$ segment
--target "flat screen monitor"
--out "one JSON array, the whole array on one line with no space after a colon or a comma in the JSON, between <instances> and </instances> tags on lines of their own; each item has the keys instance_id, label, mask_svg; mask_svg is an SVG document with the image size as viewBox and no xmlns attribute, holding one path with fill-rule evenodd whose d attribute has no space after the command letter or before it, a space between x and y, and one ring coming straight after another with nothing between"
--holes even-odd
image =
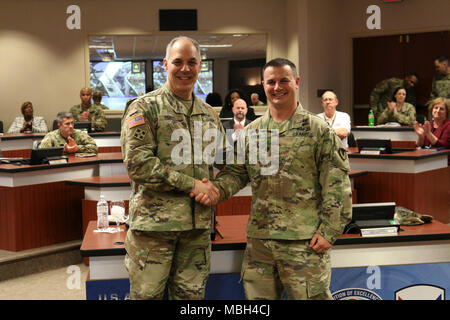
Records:
<instances>
[{"instance_id":1,"label":"flat screen monitor","mask_svg":"<svg viewBox=\"0 0 450 320\"><path fill-rule=\"evenodd\" d=\"M127 101L138 96L146 93L146 65L145 61L90 61L90 82L92 90L101 92L103 97L101 103L105 105L110 109L115 110L120 110L124 109Z\"/></svg>"},{"instance_id":2,"label":"flat screen monitor","mask_svg":"<svg viewBox=\"0 0 450 320\"><path fill-rule=\"evenodd\" d=\"M382 219L391 220L394 218L396 202L384 202L380 203L372 203L352 204L352 221L365 220L377 220Z\"/></svg>"},{"instance_id":3,"label":"flat screen monitor","mask_svg":"<svg viewBox=\"0 0 450 320\"><path fill-rule=\"evenodd\" d=\"M392 154L392 144L390 139L356 139L356 142L358 147L358 151L360 154L362 150L365 150L378 151L382 154Z\"/></svg>"},{"instance_id":4,"label":"flat screen monitor","mask_svg":"<svg viewBox=\"0 0 450 320\"><path fill-rule=\"evenodd\" d=\"M84 131L88 133L92 132L92 126L91 122L75 122L74 124L74 128L77 129Z\"/></svg>"},{"instance_id":5,"label":"flat screen monitor","mask_svg":"<svg viewBox=\"0 0 450 320\"><path fill-rule=\"evenodd\" d=\"M201 71L198 76L197 82L194 87L194 94L204 101L205 101L207 95L213 92L213 60L202 60ZM167 74L164 68L163 60L152 60L152 66L153 70L152 71L153 89L155 90L161 88L165 83L167 78Z\"/></svg>"},{"instance_id":6,"label":"flat screen monitor","mask_svg":"<svg viewBox=\"0 0 450 320\"><path fill-rule=\"evenodd\" d=\"M63 153L64 147L54 147L52 148L51 148L32 149L30 161L30 165L36 165L43 164L47 157L58 157L63 155Z\"/></svg>"}]
</instances>

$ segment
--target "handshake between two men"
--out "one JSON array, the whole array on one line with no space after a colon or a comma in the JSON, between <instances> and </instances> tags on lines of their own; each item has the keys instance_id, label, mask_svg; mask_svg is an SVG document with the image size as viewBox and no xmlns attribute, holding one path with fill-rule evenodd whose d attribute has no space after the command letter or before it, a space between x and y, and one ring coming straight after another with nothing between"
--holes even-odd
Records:
<instances>
[{"instance_id":1,"label":"handshake between two men","mask_svg":"<svg viewBox=\"0 0 450 320\"><path fill-rule=\"evenodd\" d=\"M203 178L201 181L196 179L195 180L194 188L191 190L190 195L191 198L195 197L195 201L196 201L206 206L216 205L220 198L220 192L218 188L210 181L206 178Z\"/></svg>"}]
</instances>

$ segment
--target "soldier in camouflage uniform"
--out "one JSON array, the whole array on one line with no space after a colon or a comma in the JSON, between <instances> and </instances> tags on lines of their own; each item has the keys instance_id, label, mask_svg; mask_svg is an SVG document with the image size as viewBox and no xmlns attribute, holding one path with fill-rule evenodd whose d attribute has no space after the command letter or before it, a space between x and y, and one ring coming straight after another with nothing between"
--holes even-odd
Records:
<instances>
[{"instance_id":1,"label":"soldier in camouflage uniform","mask_svg":"<svg viewBox=\"0 0 450 320\"><path fill-rule=\"evenodd\" d=\"M406 95L406 88L400 87L395 90L393 95L392 102L388 102L388 107L379 115L378 119L377 124L384 124L390 122L396 122L402 125L407 126L413 126L414 122L416 119L416 111L414 106L406 102L405 103Z\"/></svg>"},{"instance_id":2,"label":"soldier in camouflage uniform","mask_svg":"<svg viewBox=\"0 0 450 320\"><path fill-rule=\"evenodd\" d=\"M57 114L58 129L47 133L41 142L38 148L46 148L64 146L64 154L79 153L98 153L98 148L94 139L83 131L74 129L74 122L72 114L67 112L61 112Z\"/></svg>"},{"instance_id":3,"label":"soldier in camouflage uniform","mask_svg":"<svg viewBox=\"0 0 450 320\"><path fill-rule=\"evenodd\" d=\"M247 244L242 269L242 277L247 299L280 299L285 290L289 299L332 299L329 288L331 273L329 249L351 219L351 187L348 174L349 166L347 154L340 139L323 119L307 111L297 102L296 93L300 79L296 74L296 67L287 59L274 59L266 64L263 70L264 79L263 83L268 102L269 110L262 116L244 128L239 140L245 147L245 164L227 164L219 173L214 182L220 188L221 200L229 198L250 182L252 189L252 207L247 229ZM262 170L264 166L260 163L252 164L249 160L249 142L253 139L251 131L258 132L265 130L279 130L279 154L277 158L279 162L278 170L266 176ZM197 195L196 200L202 202L207 196Z\"/></svg>"},{"instance_id":4,"label":"soldier in camouflage uniform","mask_svg":"<svg viewBox=\"0 0 450 320\"><path fill-rule=\"evenodd\" d=\"M202 154L209 142L201 140L206 131L210 129L217 130L225 137L219 118L213 109L193 94L193 89L201 68L199 45L195 40L185 37L177 37L168 44L164 66L167 73L167 82L163 87L136 99L126 108L122 119L121 142L125 166L132 183L132 193L130 201L130 228L127 234L125 264L130 276L130 295L132 299L161 299L167 284L170 299L203 299L210 268L210 230L212 223L212 207L197 203L188 196L190 192L198 193L203 192L214 198L218 198L218 191L211 182L202 183L201 178L212 178L212 162L202 159ZM185 153L180 152L179 136L175 135L180 133Z\"/></svg>"},{"instance_id":5,"label":"soldier in camouflage uniform","mask_svg":"<svg viewBox=\"0 0 450 320\"><path fill-rule=\"evenodd\" d=\"M374 112L378 123L378 119L381 113L388 107L387 103L392 100L393 95L395 90L399 87L404 87L407 91L407 100L405 101L415 106L416 104L415 93L414 88L417 84L419 80L416 74L410 74L405 77L405 79L394 78L390 78L382 81L378 83L372 91L370 95L370 106Z\"/></svg>"},{"instance_id":6,"label":"soldier in camouflage uniform","mask_svg":"<svg viewBox=\"0 0 450 320\"><path fill-rule=\"evenodd\" d=\"M102 93L98 91L94 91L92 98L93 101L95 106L97 106L103 109L104 110L109 110L109 108L101 103L102 99Z\"/></svg>"},{"instance_id":7,"label":"soldier in camouflage uniform","mask_svg":"<svg viewBox=\"0 0 450 320\"><path fill-rule=\"evenodd\" d=\"M99 132L101 132L105 130L107 123L106 117L103 110L99 105L91 104L92 92L92 88L81 88L80 93L81 103L73 106L70 110L74 117L75 122L87 121L91 121L93 130Z\"/></svg>"},{"instance_id":8,"label":"soldier in camouflage uniform","mask_svg":"<svg viewBox=\"0 0 450 320\"><path fill-rule=\"evenodd\" d=\"M435 59L434 61L436 73L433 79L432 84L432 91L431 89L430 99L427 103L428 106L434 99L439 97L446 98L450 98L450 71L449 60L447 56L442 56Z\"/></svg>"}]
</instances>

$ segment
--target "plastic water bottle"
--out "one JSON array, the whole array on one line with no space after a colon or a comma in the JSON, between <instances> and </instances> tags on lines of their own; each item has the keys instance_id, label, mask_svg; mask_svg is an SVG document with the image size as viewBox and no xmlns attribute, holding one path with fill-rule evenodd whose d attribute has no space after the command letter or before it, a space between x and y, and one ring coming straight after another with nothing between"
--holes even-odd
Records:
<instances>
[{"instance_id":1,"label":"plastic water bottle","mask_svg":"<svg viewBox=\"0 0 450 320\"><path fill-rule=\"evenodd\" d=\"M103 195L102 196L101 194L100 199L97 203L97 229L101 230L105 230L109 226L108 215L108 204Z\"/></svg>"},{"instance_id":2,"label":"plastic water bottle","mask_svg":"<svg viewBox=\"0 0 450 320\"><path fill-rule=\"evenodd\" d=\"M375 122L374 118L374 114L372 109L370 109L368 117L368 126L370 127L374 127Z\"/></svg>"}]
</instances>

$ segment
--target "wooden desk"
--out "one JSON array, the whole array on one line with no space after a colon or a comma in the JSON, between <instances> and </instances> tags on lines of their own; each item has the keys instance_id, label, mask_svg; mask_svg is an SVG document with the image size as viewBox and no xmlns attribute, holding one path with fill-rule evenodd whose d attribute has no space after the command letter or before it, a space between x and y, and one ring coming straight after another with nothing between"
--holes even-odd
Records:
<instances>
[{"instance_id":1,"label":"wooden desk","mask_svg":"<svg viewBox=\"0 0 450 320\"><path fill-rule=\"evenodd\" d=\"M64 182L68 177L79 178L94 176L104 173L116 172L121 174L125 170L120 152L111 154L100 154L94 157L80 158L71 155L67 164L49 165L23 165L19 166L8 164L0 164L0 249L18 251L69 241L82 238L81 217L81 201L84 197L84 190L81 186L68 185Z\"/></svg>"},{"instance_id":2,"label":"wooden desk","mask_svg":"<svg viewBox=\"0 0 450 320\"><path fill-rule=\"evenodd\" d=\"M376 155L362 155L358 153L356 148L349 148L350 169L365 170L370 172L355 181L355 187L358 191L358 199L359 203L382 202L392 202L420 213L433 215L436 219L444 223L449 223L449 198L450 180L449 169L447 165L449 150L434 151L430 150L416 150L394 154Z\"/></svg>"},{"instance_id":3,"label":"wooden desk","mask_svg":"<svg viewBox=\"0 0 450 320\"><path fill-rule=\"evenodd\" d=\"M433 263L441 263L450 262L450 226L446 225L434 220L431 223L419 226L402 226L398 236L363 238L359 234L341 235L333 246L331 253L331 263L333 268L347 268L351 267ZM93 232L96 228L96 221L90 221L80 250L83 257L90 257L90 280L128 278L128 274L123 264L123 257L126 253L124 245L126 232L110 234ZM211 273L236 273L240 272L242 257L246 244L246 228L248 221L248 215L218 217L218 229L222 235L223 239L216 236L216 240L212 242L212 250Z\"/></svg>"},{"instance_id":4,"label":"wooden desk","mask_svg":"<svg viewBox=\"0 0 450 320\"><path fill-rule=\"evenodd\" d=\"M379 126L375 127L361 126L357 126L350 129L355 139L361 138L362 139L391 139L393 148L415 148L415 143L417 139L417 135L412 127L400 126L402 127L385 127Z\"/></svg>"},{"instance_id":5,"label":"wooden desk","mask_svg":"<svg viewBox=\"0 0 450 320\"><path fill-rule=\"evenodd\" d=\"M43 139L46 133L22 133L20 134L5 134L0 137L1 140L0 145L4 157L22 157L29 158L31 155L31 151L34 141L39 141ZM121 152L120 137L120 132L98 132L88 134L94 138L99 149L99 153L117 152Z\"/></svg>"},{"instance_id":6,"label":"wooden desk","mask_svg":"<svg viewBox=\"0 0 450 320\"><path fill-rule=\"evenodd\" d=\"M96 212L96 204L102 194L108 201L117 200L124 200L127 208L131 192L130 184L130 180L127 174L120 174L116 175L110 175L77 179L73 179L66 181L68 185L83 186L85 191L85 196L82 202L83 218L82 216L83 233L86 231L89 221L97 219ZM251 186L246 186L231 198L216 205L215 208L217 216L228 215L246 215L250 214L251 204ZM365 175L369 172L362 170L351 170L349 174L352 184L353 189L354 179ZM356 190L353 190L354 204L357 202Z\"/></svg>"}]
</instances>

